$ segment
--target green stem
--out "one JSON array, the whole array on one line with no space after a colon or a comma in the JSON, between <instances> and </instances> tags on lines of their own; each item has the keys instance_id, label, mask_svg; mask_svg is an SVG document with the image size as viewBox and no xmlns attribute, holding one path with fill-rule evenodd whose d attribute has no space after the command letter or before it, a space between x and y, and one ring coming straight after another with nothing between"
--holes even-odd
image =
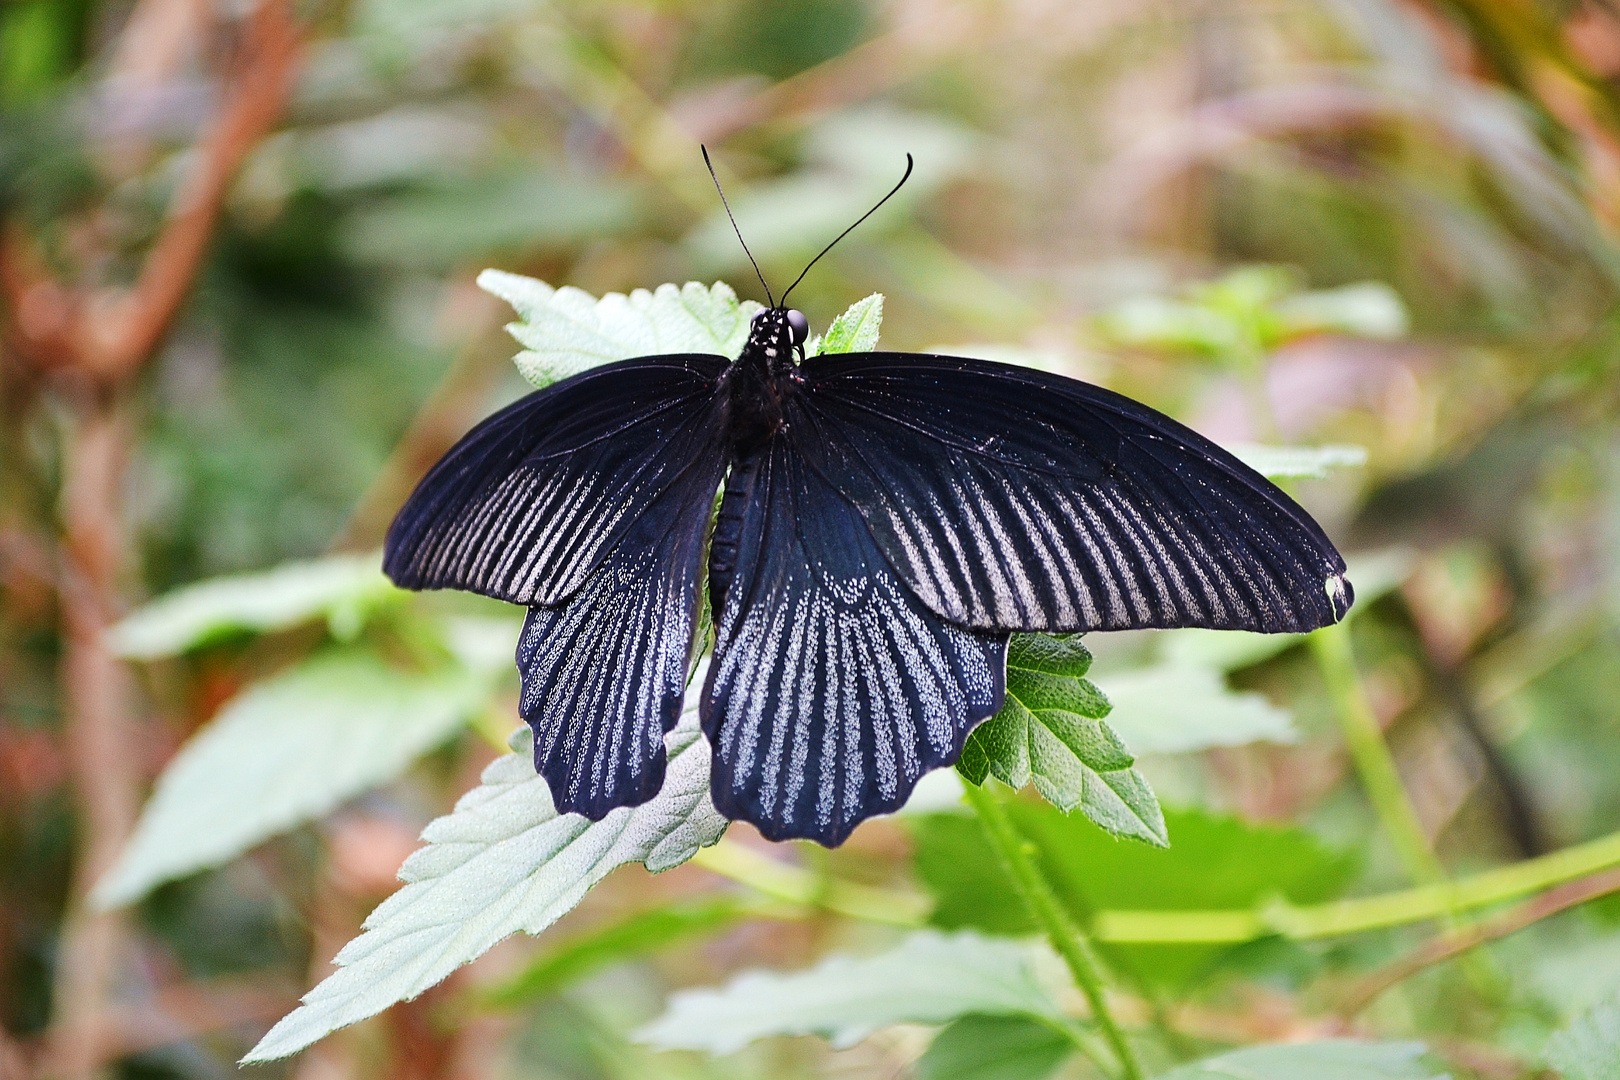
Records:
<instances>
[{"instance_id":1,"label":"green stem","mask_svg":"<svg viewBox=\"0 0 1620 1080\"><path fill-rule=\"evenodd\" d=\"M1033 919L1041 926L1054 949L1065 961L1076 984L1086 998L1094 1018L1118 1060L1120 1080L1141 1080L1144 1074L1122 1032L1107 1008L1100 970L1088 940L1063 907L1031 857L1029 844L1019 833L996 796L982 785L964 784L967 799L979 817L987 835Z\"/></svg>"},{"instance_id":2,"label":"green stem","mask_svg":"<svg viewBox=\"0 0 1620 1080\"><path fill-rule=\"evenodd\" d=\"M805 908L817 908L865 921L910 927L920 925L931 910L931 900L913 893L883 889L825 877L785 863L726 838L712 846L699 850L690 861L712 872L745 885L768 897Z\"/></svg>"},{"instance_id":3,"label":"green stem","mask_svg":"<svg viewBox=\"0 0 1620 1080\"><path fill-rule=\"evenodd\" d=\"M1348 935L1447 917L1453 913L1494 905L1522 897L1620 865L1620 832L1551 854L1445 883L1365 897L1300 907L1279 903L1263 910L1101 911L1094 920L1093 931L1098 940L1132 944L1239 943L1274 934L1302 941Z\"/></svg>"},{"instance_id":4,"label":"green stem","mask_svg":"<svg viewBox=\"0 0 1620 1080\"><path fill-rule=\"evenodd\" d=\"M1447 874L1435 856L1397 770L1381 728L1357 674L1349 625L1343 621L1310 634L1309 641L1337 713L1344 735L1367 795L1411 880L1420 885L1445 886ZM1481 953L1469 952L1462 957L1465 972L1476 990L1487 999L1499 995L1503 987L1500 974ZM1465 923L1449 889L1442 892L1448 901L1446 925L1456 931Z\"/></svg>"},{"instance_id":5,"label":"green stem","mask_svg":"<svg viewBox=\"0 0 1620 1080\"><path fill-rule=\"evenodd\" d=\"M1095 940L1123 944L1206 944L1239 943L1276 935L1301 941L1361 933L1447 917L1451 914L1508 902L1620 865L1620 831L1554 853L1439 884L1308 906L1275 903L1262 909L1154 910L1102 910L1090 921ZM816 907L862 920L907 927L921 926L931 907L927 898L911 893L834 880L823 888L812 874L726 839L694 856L693 863L763 894L802 909Z\"/></svg>"},{"instance_id":6,"label":"green stem","mask_svg":"<svg viewBox=\"0 0 1620 1080\"><path fill-rule=\"evenodd\" d=\"M1371 805L1410 879L1421 886L1445 882L1445 873L1429 845L1427 836L1404 788L1377 719L1358 678L1347 624L1342 622L1313 632L1308 639L1337 715L1347 745Z\"/></svg>"}]
</instances>

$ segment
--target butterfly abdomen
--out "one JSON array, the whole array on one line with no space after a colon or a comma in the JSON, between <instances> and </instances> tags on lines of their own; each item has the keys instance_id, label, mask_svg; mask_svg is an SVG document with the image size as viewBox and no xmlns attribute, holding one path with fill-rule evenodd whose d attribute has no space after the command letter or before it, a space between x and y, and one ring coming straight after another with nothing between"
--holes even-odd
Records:
<instances>
[{"instance_id":1,"label":"butterfly abdomen","mask_svg":"<svg viewBox=\"0 0 1620 1080\"><path fill-rule=\"evenodd\" d=\"M708 572L711 607L717 618L724 609L726 594L735 572L745 514L753 498L759 471L759 456L736 462L727 477L725 491L711 541Z\"/></svg>"}]
</instances>

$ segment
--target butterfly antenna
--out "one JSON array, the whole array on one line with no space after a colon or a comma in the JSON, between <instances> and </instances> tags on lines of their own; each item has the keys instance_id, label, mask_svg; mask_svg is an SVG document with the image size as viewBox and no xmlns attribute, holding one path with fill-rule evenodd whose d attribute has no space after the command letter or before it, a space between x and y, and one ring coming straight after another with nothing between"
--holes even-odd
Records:
<instances>
[{"instance_id":1,"label":"butterfly antenna","mask_svg":"<svg viewBox=\"0 0 1620 1080\"><path fill-rule=\"evenodd\" d=\"M724 208L740 243L749 259L765 291L773 309L778 307L758 265L742 236L718 178L706 147L700 144L703 158L721 199Z\"/></svg>"},{"instance_id":2,"label":"butterfly antenna","mask_svg":"<svg viewBox=\"0 0 1620 1080\"><path fill-rule=\"evenodd\" d=\"M788 296L804 278L812 267L846 236L871 216L903 187L913 172L914 162L912 155L907 153L907 167L900 181L881 199L869 210L831 242L810 262L785 292L781 303L785 306Z\"/></svg>"}]
</instances>

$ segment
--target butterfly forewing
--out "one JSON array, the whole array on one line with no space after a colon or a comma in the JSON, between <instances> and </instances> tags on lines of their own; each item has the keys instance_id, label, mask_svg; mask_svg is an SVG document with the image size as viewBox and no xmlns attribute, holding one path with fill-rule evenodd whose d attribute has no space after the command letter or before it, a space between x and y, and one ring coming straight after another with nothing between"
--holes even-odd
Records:
<instances>
[{"instance_id":1,"label":"butterfly forewing","mask_svg":"<svg viewBox=\"0 0 1620 1080\"><path fill-rule=\"evenodd\" d=\"M386 542L384 569L397 584L409 588L458 588L521 604L556 604L571 596L663 491L716 441L715 386L728 361L719 356L697 354L647 357L598 367L524 398L479 424L429 472L393 523Z\"/></svg>"},{"instance_id":2,"label":"butterfly forewing","mask_svg":"<svg viewBox=\"0 0 1620 1080\"><path fill-rule=\"evenodd\" d=\"M718 437L648 508L566 604L531 608L518 644L517 660L522 679L520 715L533 728L536 769L548 780L558 812L577 812L597 821L617 806L641 804L658 793L666 767L663 737L676 723L682 708L699 593L704 538L726 458Z\"/></svg>"},{"instance_id":3,"label":"butterfly forewing","mask_svg":"<svg viewBox=\"0 0 1620 1080\"><path fill-rule=\"evenodd\" d=\"M711 595L725 598L717 614L716 648L702 705L703 728L715 755L711 786L717 808L729 817L752 821L771 839L802 837L837 845L865 817L898 809L923 773L956 760L969 729L999 709L1004 686L1006 635L962 630L926 609L890 569L856 510L797 456L788 440L777 438L758 454L733 465L711 555Z\"/></svg>"},{"instance_id":4,"label":"butterfly forewing","mask_svg":"<svg viewBox=\"0 0 1620 1080\"><path fill-rule=\"evenodd\" d=\"M803 364L805 390L793 400L787 437L817 472L858 509L891 566L928 608L954 623L989 631L1072 631L1195 626L1273 632L1310 630L1340 619L1352 599L1342 559L1314 521L1275 486L1203 437L1147 407L1089 384L987 361L909 354L873 353L812 357Z\"/></svg>"}]
</instances>

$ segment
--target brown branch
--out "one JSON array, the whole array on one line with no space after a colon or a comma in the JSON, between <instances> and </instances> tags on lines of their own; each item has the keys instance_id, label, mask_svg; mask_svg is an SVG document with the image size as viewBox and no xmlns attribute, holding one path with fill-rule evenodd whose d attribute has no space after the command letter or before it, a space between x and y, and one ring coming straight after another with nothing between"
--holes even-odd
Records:
<instances>
[{"instance_id":1,"label":"brown branch","mask_svg":"<svg viewBox=\"0 0 1620 1080\"><path fill-rule=\"evenodd\" d=\"M95 881L109 868L133 825L140 794L140 757L132 713L133 691L128 671L106 648L102 634L116 616L117 582L122 563L123 537L120 491L128 439L126 421L117 409L102 405L81 416L65 450L63 569L60 597L64 642L61 669L68 762L79 807L81 830L74 871L73 905L64 924L62 952L55 987L55 1024L59 1032L60 1075L72 1080L94 1076L107 1035L103 1005L124 952L126 932L122 915L89 910L82 901Z\"/></svg>"},{"instance_id":2,"label":"brown branch","mask_svg":"<svg viewBox=\"0 0 1620 1080\"><path fill-rule=\"evenodd\" d=\"M94 307L113 307L121 317L114 319L115 333L96 341L85 357L101 376L114 381L130 375L152 353L177 313L193 281L232 180L248 153L270 132L281 115L292 88L301 49L301 33L294 18L291 0L264 0L248 21L245 63L220 119L199 148L199 165L178 192L167 225L148 254L139 279L130 293L96 301ZM102 321L93 318L86 327L98 327Z\"/></svg>"},{"instance_id":3,"label":"brown branch","mask_svg":"<svg viewBox=\"0 0 1620 1080\"><path fill-rule=\"evenodd\" d=\"M34 1073L23 1047L0 1027L0 1080L28 1080Z\"/></svg>"},{"instance_id":4,"label":"brown branch","mask_svg":"<svg viewBox=\"0 0 1620 1080\"><path fill-rule=\"evenodd\" d=\"M1346 1019L1360 1012L1385 991L1426 968L1456 957L1480 945L1512 934L1550 916L1608 894L1620 891L1620 867L1572 881L1548 891L1495 919L1472 924L1460 932L1434 938L1398 960L1363 977L1345 993L1335 1011Z\"/></svg>"},{"instance_id":5,"label":"brown branch","mask_svg":"<svg viewBox=\"0 0 1620 1080\"><path fill-rule=\"evenodd\" d=\"M176 195L161 234L147 254L136 283L131 289L71 290L56 282L19 229L13 226L0 239L0 285L12 312L11 350L42 370L73 368L101 384L113 384L133 375L155 350L187 296L235 174L253 147L271 130L285 107L296 73L302 38L289 0L263 0L247 23L240 69L215 124L197 147L197 164Z\"/></svg>"}]
</instances>

